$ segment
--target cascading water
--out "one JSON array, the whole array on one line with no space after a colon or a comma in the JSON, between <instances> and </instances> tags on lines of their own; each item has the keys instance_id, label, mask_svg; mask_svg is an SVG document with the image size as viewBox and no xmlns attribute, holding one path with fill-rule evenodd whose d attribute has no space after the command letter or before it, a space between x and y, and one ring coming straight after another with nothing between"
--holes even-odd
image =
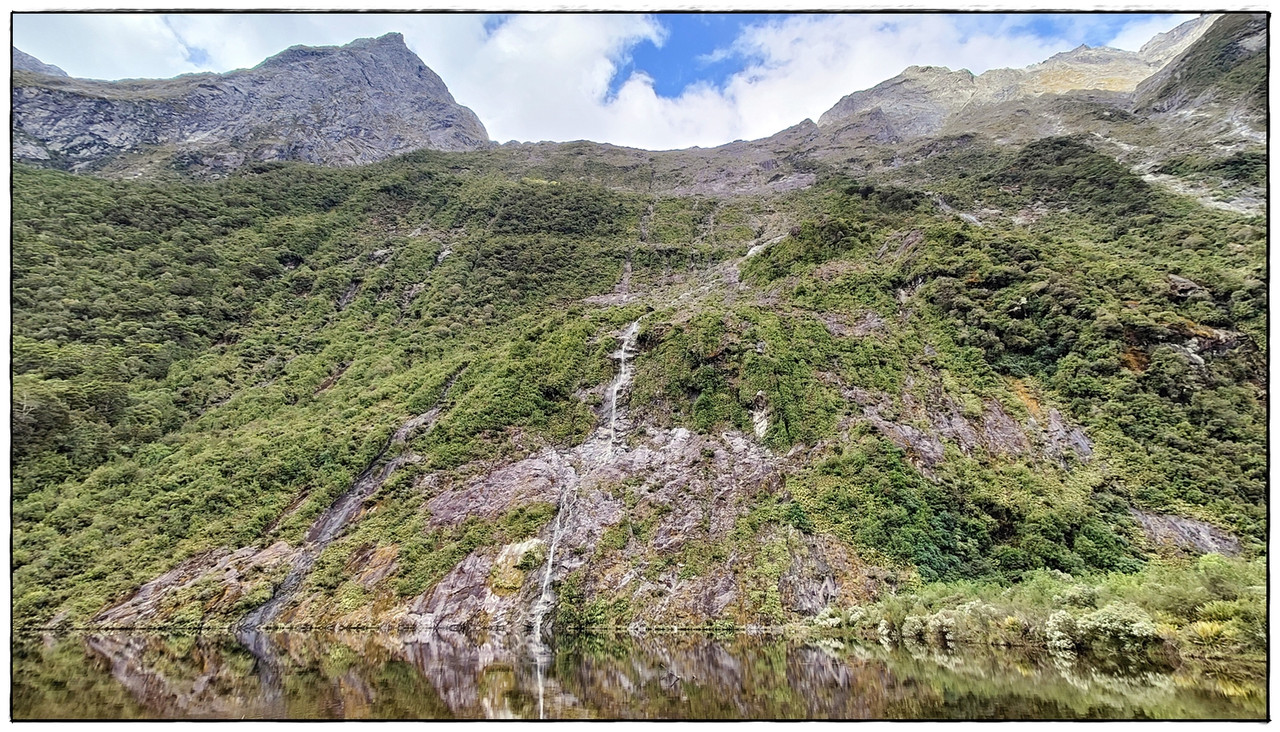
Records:
<instances>
[{"instance_id":1,"label":"cascading water","mask_svg":"<svg viewBox=\"0 0 1280 732\"><path fill-rule=\"evenodd\" d=\"M617 438L618 406L618 398L621 391L629 385L632 378L631 365L628 359L634 352L639 331L640 320L630 324L624 332L620 348L614 355L619 361L619 371L610 389L609 406L609 437L610 453L613 453Z\"/></svg>"},{"instance_id":2,"label":"cascading water","mask_svg":"<svg viewBox=\"0 0 1280 732\"><path fill-rule=\"evenodd\" d=\"M570 469L569 474L562 484L552 531L539 595L531 610L531 626L530 647L534 654L539 688L539 708L541 717L543 712L542 677L545 663L549 660L550 650L542 640L544 618L554 605L555 599L552 587L557 551L563 532L570 522L577 486L577 472ZM619 407L619 398L629 387L634 374L630 359L634 356L640 327L640 320L635 320L623 332L619 349L611 356L619 362L618 372L608 391L606 410L608 417L607 425L597 430L589 440L607 445L607 456L601 456L600 452L592 450L583 453L589 463L586 467L590 469L597 463L615 454L619 433L619 423L623 423L625 433L625 413Z\"/></svg>"}]
</instances>

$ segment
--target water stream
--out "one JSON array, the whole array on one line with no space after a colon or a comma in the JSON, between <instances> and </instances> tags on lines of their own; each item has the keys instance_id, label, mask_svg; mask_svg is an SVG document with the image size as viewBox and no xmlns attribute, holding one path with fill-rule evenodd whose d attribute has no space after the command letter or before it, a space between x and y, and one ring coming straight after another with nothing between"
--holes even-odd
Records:
<instances>
[{"instance_id":1,"label":"water stream","mask_svg":"<svg viewBox=\"0 0 1280 732\"><path fill-rule=\"evenodd\" d=\"M530 611L530 631L529 646L535 657L539 695L539 707L541 712L544 702L542 681L545 664L552 654L543 639L545 615L554 607L555 597L552 587L556 565L557 550L565 528L569 525L576 496L579 471L574 471L571 477L562 484L548 548L547 557L539 594ZM605 442L607 446L606 460L615 454L620 436L626 436L625 411L619 407L619 398L630 386L633 376L633 360L641 323L638 318L623 331L619 348L612 356L619 364L617 373L607 393L605 411L608 415L607 427L599 428L588 442ZM590 464L588 469L601 461L598 450L586 450L581 453ZM619 431L620 422L624 428Z\"/></svg>"},{"instance_id":2,"label":"water stream","mask_svg":"<svg viewBox=\"0 0 1280 732\"><path fill-rule=\"evenodd\" d=\"M340 496L315 520L305 536L302 552L294 561L290 572L268 601L249 613L240 623L240 627L247 629L261 628L274 620L310 572L319 556L355 516L362 503L379 489L394 472L415 458L411 454L401 453L383 463L384 458L393 447L405 444L412 434L422 428L430 428L438 418L446 397L462 371L458 371L447 381L437 402L430 410L406 420L386 441L379 452L348 490Z\"/></svg>"},{"instance_id":3,"label":"water stream","mask_svg":"<svg viewBox=\"0 0 1280 732\"><path fill-rule=\"evenodd\" d=\"M618 397L622 390L629 387L633 376L632 372L633 366L628 359L635 354L636 342L639 331L640 321L636 320L630 324L624 332L619 350L612 356L619 361L619 369L610 390L609 403L609 433L610 455L615 450L618 434L617 430L618 418Z\"/></svg>"}]
</instances>

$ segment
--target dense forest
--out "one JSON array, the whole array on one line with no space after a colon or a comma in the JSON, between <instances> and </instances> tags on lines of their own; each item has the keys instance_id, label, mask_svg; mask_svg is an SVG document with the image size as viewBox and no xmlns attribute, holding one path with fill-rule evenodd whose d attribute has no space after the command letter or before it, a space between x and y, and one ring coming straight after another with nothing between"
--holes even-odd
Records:
<instances>
[{"instance_id":1,"label":"dense forest","mask_svg":"<svg viewBox=\"0 0 1280 732\"><path fill-rule=\"evenodd\" d=\"M318 620L423 595L469 554L537 537L556 510L546 501L507 506L498 517L438 526L426 504L441 491L546 449L577 446L601 424L600 391L614 376L618 331L639 319L635 381L627 403L636 423L708 436L752 433L757 412L769 415L758 442L779 461L776 481L746 498L725 543L690 528L681 542L659 541L672 511L624 481L613 487L625 508L584 561L695 580L733 562L745 597L734 622L782 622L796 615L778 587L796 545L832 540L863 565L883 568L902 587L1008 587L1053 572L1100 579L1199 570L1147 540L1132 509L1200 520L1237 538L1243 558L1223 561L1247 575L1266 561L1267 252L1265 219L1214 210L1156 188L1076 136L1002 149L966 140L903 169L859 178L819 165L815 186L782 194L721 198L617 190L579 177L554 180L511 173L500 156L420 152L357 169L262 163L214 183L111 181L15 165L13 207L13 577L15 625L82 624L180 562L218 548L303 543L308 528L382 452L405 417L440 405L440 421L399 448L416 457L367 500L359 519L321 553L305 584ZM1266 647L1250 582L1235 579L1205 602L1154 613L1176 633L1196 622L1234 623L1219 640L1223 648ZM282 570L263 569L233 598L214 580L194 584L166 601L167 623L230 623L271 596ZM610 592L579 571L560 584L562 625L625 624L643 613L641 598ZM1213 165L1186 159L1183 172L1257 177L1259 160L1238 156ZM393 550L394 570L374 583L358 580L364 556ZM516 589L541 556L528 554L506 579ZM977 203L1007 215L963 218Z\"/></svg>"}]
</instances>

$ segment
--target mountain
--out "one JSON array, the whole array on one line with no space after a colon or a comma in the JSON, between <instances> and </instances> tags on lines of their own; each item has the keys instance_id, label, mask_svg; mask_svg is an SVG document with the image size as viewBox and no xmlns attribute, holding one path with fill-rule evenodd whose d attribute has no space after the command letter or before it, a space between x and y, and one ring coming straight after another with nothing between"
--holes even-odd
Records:
<instances>
[{"instance_id":1,"label":"mountain","mask_svg":"<svg viewBox=\"0 0 1280 732\"><path fill-rule=\"evenodd\" d=\"M1082 90L1130 93L1205 32L1217 16L1202 16L1153 39L1138 52L1082 46L1023 69L995 69L976 76L965 70L956 71L935 67L913 67L871 89L850 94L821 116L817 124L826 127L859 123L859 115L867 115L873 126L887 119L895 136L904 139L937 133L961 111L980 114L979 109L1009 101Z\"/></svg>"},{"instance_id":2,"label":"mountain","mask_svg":"<svg viewBox=\"0 0 1280 732\"><path fill-rule=\"evenodd\" d=\"M128 180L125 152L89 176L17 162L13 182L13 614L15 627L334 627L467 630L535 641L581 628L735 628L803 623L811 630L842 622L867 639L1036 645L1074 652L1140 648L1237 658L1265 653L1268 462L1267 148L1256 107L1257 18L1228 14L1161 37L1142 54L1080 48L1023 70L981 74L919 67L767 139L661 153L588 142L484 145L467 150L423 150L351 167L246 158L233 175L206 181L175 174ZM335 49L296 49L247 72L105 86L136 111L162 109L156 89L278 89L284 73L386 55L437 97L448 93L386 38ZM16 94L65 95L94 84L18 72ZM107 141L126 134L104 122L92 133Z\"/></svg>"},{"instance_id":3,"label":"mountain","mask_svg":"<svg viewBox=\"0 0 1280 732\"><path fill-rule=\"evenodd\" d=\"M1243 111L1259 115L1265 114L1267 98L1267 17L1262 14L1239 14L1224 17L1222 21L1204 30L1194 43L1182 45L1183 50L1158 72L1142 82L1137 89L1137 108L1157 112L1171 112L1188 109L1203 113L1214 102L1237 106Z\"/></svg>"},{"instance_id":4,"label":"mountain","mask_svg":"<svg viewBox=\"0 0 1280 732\"><path fill-rule=\"evenodd\" d=\"M43 63L38 59L14 47L12 51L12 69L54 76L67 77L66 72L56 66Z\"/></svg>"},{"instance_id":5,"label":"mountain","mask_svg":"<svg viewBox=\"0 0 1280 732\"><path fill-rule=\"evenodd\" d=\"M490 144L484 127L471 110L457 104L442 80L405 46L402 35L394 33L374 39L362 39L341 47L292 47L251 69L219 74L193 74L166 80L93 81L50 76L45 69L15 65L13 96L14 158L74 171L126 169L135 173L164 166L216 175L255 161L293 160L332 165L364 164L418 149L473 150Z\"/></svg>"}]
</instances>

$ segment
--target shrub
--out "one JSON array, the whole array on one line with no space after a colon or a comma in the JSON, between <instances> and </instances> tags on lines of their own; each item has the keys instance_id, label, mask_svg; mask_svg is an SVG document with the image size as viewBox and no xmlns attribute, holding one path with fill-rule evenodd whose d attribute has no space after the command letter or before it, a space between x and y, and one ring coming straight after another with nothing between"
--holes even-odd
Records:
<instances>
[{"instance_id":1,"label":"shrub","mask_svg":"<svg viewBox=\"0 0 1280 732\"><path fill-rule=\"evenodd\" d=\"M1150 615L1139 607L1130 603L1113 602L1100 609L1083 616L1078 620L1078 627L1081 635L1091 647L1109 647L1124 651L1133 651L1142 649L1158 638L1156 626Z\"/></svg>"},{"instance_id":2,"label":"shrub","mask_svg":"<svg viewBox=\"0 0 1280 732\"><path fill-rule=\"evenodd\" d=\"M1218 645L1230 637L1229 627L1227 623L1216 621L1197 621L1188 625L1185 630L1190 642L1199 646L1211 646Z\"/></svg>"},{"instance_id":3,"label":"shrub","mask_svg":"<svg viewBox=\"0 0 1280 732\"><path fill-rule=\"evenodd\" d=\"M1045 635L1047 644L1051 651L1059 653L1074 653L1076 647L1078 631L1076 620L1073 616L1065 611L1060 610L1055 612L1050 616L1045 625Z\"/></svg>"}]
</instances>

